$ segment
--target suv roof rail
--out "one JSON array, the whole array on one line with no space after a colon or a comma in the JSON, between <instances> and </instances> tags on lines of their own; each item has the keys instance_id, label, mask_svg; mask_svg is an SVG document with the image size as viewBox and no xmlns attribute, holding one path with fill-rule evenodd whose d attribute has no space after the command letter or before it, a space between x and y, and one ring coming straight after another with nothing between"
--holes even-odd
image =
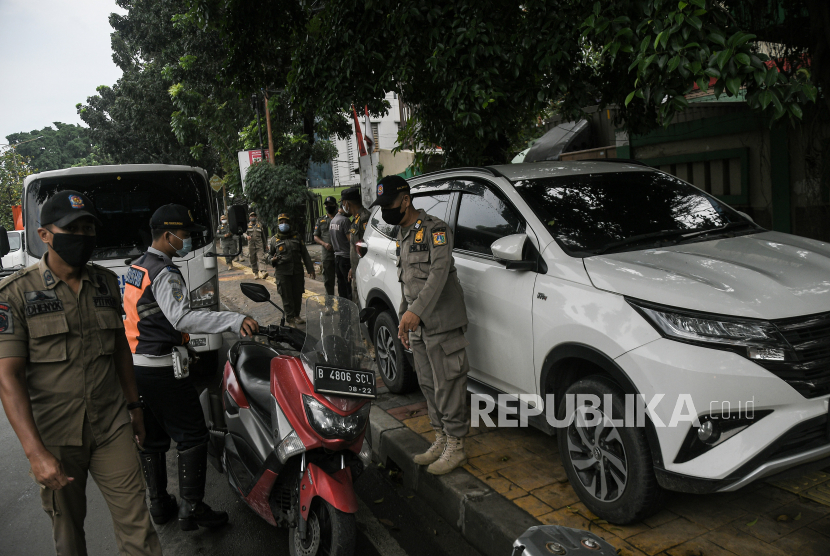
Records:
<instances>
[{"instance_id":1,"label":"suv roof rail","mask_svg":"<svg viewBox=\"0 0 830 556\"><path fill-rule=\"evenodd\" d=\"M443 169L422 174L412 177L415 178L420 178L438 175L451 172L462 171L468 172L475 171L484 172L497 177L502 175L490 167L456 167L454 168Z\"/></svg>"},{"instance_id":2,"label":"suv roof rail","mask_svg":"<svg viewBox=\"0 0 830 556\"><path fill-rule=\"evenodd\" d=\"M639 165L641 166L652 167L642 161L634 159L610 158L591 158L589 159L585 159L566 161L556 161L559 162L600 162L621 163L625 163Z\"/></svg>"}]
</instances>

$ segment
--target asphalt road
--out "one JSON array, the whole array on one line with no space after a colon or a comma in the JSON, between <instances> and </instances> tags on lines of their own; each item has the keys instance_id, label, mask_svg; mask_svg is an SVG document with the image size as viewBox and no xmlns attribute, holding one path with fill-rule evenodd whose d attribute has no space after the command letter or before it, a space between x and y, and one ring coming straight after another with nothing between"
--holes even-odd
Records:
<instances>
[{"instance_id":1,"label":"asphalt road","mask_svg":"<svg viewBox=\"0 0 830 556\"><path fill-rule=\"evenodd\" d=\"M474 556L478 555L450 525L445 522L424 503L403 488L394 472L373 465L355 484L361 504L357 517L359 531L355 556ZM157 527L165 554L174 556L287 555L287 530L272 527L252 512L234 493L224 477L209 465L206 502L215 508L229 511L230 525L216 531L202 530L187 533L180 531L176 521ZM49 517L41 509L37 486L28 475L28 462L4 412L0 412L0 469L4 474L0 487L0 556L39 556L54 554ZM85 527L89 556L117 555L110 516L105 503L94 481L88 481L88 510ZM168 454L169 492L177 493L177 474L173 451ZM272 321L276 311L261 304L256 308L257 318L262 322ZM215 385L219 378L219 373L198 382ZM237 289L236 280L230 279L231 284L222 284ZM226 342L233 341L232 335L226 335ZM224 358L220 356L220 366L224 366Z\"/></svg>"}]
</instances>

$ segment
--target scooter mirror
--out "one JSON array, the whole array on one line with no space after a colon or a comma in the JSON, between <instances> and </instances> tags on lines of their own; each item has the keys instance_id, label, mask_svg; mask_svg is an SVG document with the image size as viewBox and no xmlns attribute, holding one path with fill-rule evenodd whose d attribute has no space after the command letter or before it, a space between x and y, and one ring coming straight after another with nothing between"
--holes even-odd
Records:
<instances>
[{"instance_id":1,"label":"scooter mirror","mask_svg":"<svg viewBox=\"0 0 830 556\"><path fill-rule=\"evenodd\" d=\"M242 293L251 300L258 303L266 302L270 302L270 294L266 287L260 284L250 283L241 283L240 286Z\"/></svg>"},{"instance_id":2,"label":"scooter mirror","mask_svg":"<svg viewBox=\"0 0 830 556\"><path fill-rule=\"evenodd\" d=\"M376 308L372 307L366 307L361 310L359 314L359 322L362 323L366 322L372 318L375 314L377 312Z\"/></svg>"}]
</instances>

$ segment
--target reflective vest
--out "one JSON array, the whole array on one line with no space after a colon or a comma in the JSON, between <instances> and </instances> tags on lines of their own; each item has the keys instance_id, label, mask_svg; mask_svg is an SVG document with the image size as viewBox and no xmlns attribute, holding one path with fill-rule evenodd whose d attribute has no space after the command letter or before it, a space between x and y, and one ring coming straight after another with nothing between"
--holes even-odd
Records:
<instances>
[{"instance_id":1,"label":"reflective vest","mask_svg":"<svg viewBox=\"0 0 830 556\"><path fill-rule=\"evenodd\" d=\"M156 301L152 288L155 279L164 269L181 275L180 270L172 264L168 265L162 256L152 253L144 253L131 267L126 277L123 301L126 318L124 323L128 340L132 353L158 356L171 354L174 346L180 346L189 342L189 335L176 330L166 317Z\"/></svg>"}]
</instances>

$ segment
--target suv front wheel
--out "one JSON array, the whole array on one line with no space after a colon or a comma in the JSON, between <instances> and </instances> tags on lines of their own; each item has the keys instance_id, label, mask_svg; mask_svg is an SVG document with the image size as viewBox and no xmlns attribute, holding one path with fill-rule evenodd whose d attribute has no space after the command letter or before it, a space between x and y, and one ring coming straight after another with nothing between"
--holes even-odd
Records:
<instances>
[{"instance_id":1,"label":"suv front wheel","mask_svg":"<svg viewBox=\"0 0 830 556\"><path fill-rule=\"evenodd\" d=\"M611 419L623 421L625 396L614 382L602 376L592 376L577 381L568 388L558 411L560 419L564 419L567 411L572 411L567 429L558 429L557 434L560 455L572 486L586 507L599 517L615 524L627 524L641 520L658 511L662 505L664 492L658 484L654 473L651 455L644 428L616 426ZM598 419L593 419L586 405L579 405L577 399L578 394L594 395L600 400ZM610 416L604 400L606 395L611 395ZM564 402L571 395L575 401L570 405Z\"/></svg>"},{"instance_id":2,"label":"suv front wheel","mask_svg":"<svg viewBox=\"0 0 830 556\"><path fill-rule=\"evenodd\" d=\"M373 335L375 347L377 365L383 377L384 384L389 388L390 392L397 394L404 394L414 390L418 386L416 374L407 361L403 346L397 335L398 327L396 320L390 311L384 311L376 318Z\"/></svg>"}]
</instances>

